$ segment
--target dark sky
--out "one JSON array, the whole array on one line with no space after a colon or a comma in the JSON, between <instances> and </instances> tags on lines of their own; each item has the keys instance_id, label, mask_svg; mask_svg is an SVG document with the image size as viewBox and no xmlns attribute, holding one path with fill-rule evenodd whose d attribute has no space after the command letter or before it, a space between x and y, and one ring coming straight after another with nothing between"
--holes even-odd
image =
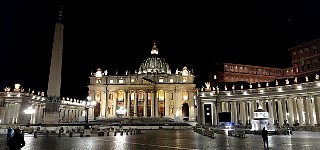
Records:
<instances>
[{"instance_id":1,"label":"dark sky","mask_svg":"<svg viewBox=\"0 0 320 150\"><path fill-rule=\"evenodd\" d=\"M285 3L276 3L269 1L255 3L249 2L234 2L230 1L223 3L188 3L184 2L168 3L112 3L104 2L98 3L88 2L64 2L64 22L65 28L61 96L84 99L87 95L90 72L98 68L107 69L110 74L114 74L115 70L122 74L127 70L135 71L148 56L155 40L159 49L159 56L165 59L173 72L177 69L181 70L185 66L194 70L198 87L202 86L208 79L209 73L212 69L214 63L219 61L233 63L283 68L291 67L291 54L287 49L320 37L320 14L319 3L300 1L289 1ZM0 32L0 60L1 66L0 89L10 85L13 89L14 83L19 83L26 89L30 88L36 91L42 91L46 92L48 80L54 28L57 15L57 2L52 0L44 1L14 0L4 2L1 15Z\"/></svg>"}]
</instances>

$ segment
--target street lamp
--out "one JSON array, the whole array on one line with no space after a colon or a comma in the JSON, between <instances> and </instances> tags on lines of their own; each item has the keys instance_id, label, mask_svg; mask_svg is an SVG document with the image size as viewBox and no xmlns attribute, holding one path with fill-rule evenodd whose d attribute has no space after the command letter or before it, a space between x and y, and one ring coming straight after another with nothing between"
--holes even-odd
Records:
<instances>
[{"instance_id":1,"label":"street lamp","mask_svg":"<svg viewBox=\"0 0 320 150\"><path fill-rule=\"evenodd\" d=\"M87 102L85 103L86 115L86 123L89 124L89 117L88 119L89 115L89 108L91 108L95 106L96 105L96 101L92 101L90 96L87 97Z\"/></svg>"},{"instance_id":2,"label":"street lamp","mask_svg":"<svg viewBox=\"0 0 320 150\"><path fill-rule=\"evenodd\" d=\"M127 110L122 106L117 110L116 111L116 112L120 117L124 115L125 114Z\"/></svg>"},{"instance_id":3,"label":"street lamp","mask_svg":"<svg viewBox=\"0 0 320 150\"><path fill-rule=\"evenodd\" d=\"M28 115L28 118L30 114L30 118L28 119L30 119L28 123L32 123L32 116L35 112L34 108L33 110L32 107L28 107L28 109L26 109L25 108L24 113Z\"/></svg>"}]
</instances>

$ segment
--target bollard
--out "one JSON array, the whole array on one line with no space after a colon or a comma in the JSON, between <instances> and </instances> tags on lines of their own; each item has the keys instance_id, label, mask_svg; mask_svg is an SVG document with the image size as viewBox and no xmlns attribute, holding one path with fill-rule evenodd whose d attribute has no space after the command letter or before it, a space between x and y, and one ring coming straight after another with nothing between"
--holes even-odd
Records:
<instances>
[{"instance_id":1,"label":"bollard","mask_svg":"<svg viewBox=\"0 0 320 150\"><path fill-rule=\"evenodd\" d=\"M34 138L37 138L37 131L34 131Z\"/></svg>"},{"instance_id":2,"label":"bollard","mask_svg":"<svg viewBox=\"0 0 320 150\"><path fill-rule=\"evenodd\" d=\"M46 137L48 137L50 132L47 130L46 131Z\"/></svg>"},{"instance_id":3,"label":"bollard","mask_svg":"<svg viewBox=\"0 0 320 150\"><path fill-rule=\"evenodd\" d=\"M69 137L72 137L73 132L71 131L69 131Z\"/></svg>"},{"instance_id":4,"label":"bollard","mask_svg":"<svg viewBox=\"0 0 320 150\"><path fill-rule=\"evenodd\" d=\"M116 131L114 131L114 136L116 136Z\"/></svg>"},{"instance_id":5,"label":"bollard","mask_svg":"<svg viewBox=\"0 0 320 150\"><path fill-rule=\"evenodd\" d=\"M82 130L80 133L80 137L83 137L83 133L84 134Z\"/></svg>"},{"instance_id":6,"label":"bollard","mask_svg":"<svg viewBox=\"0 0 320 150\"><path fill-rule=\"evenodd\" d=\"M120 136L123 136L123 131L121 131L120 134Z\"/></svg>"},{"instance_id":7,"label":"bollard","mask_svg":"<svg viewBox=\"0 0 320 150\"><path fill-rule=\"evenodd\" d=\"M107 136L109 136L109 131L107 131Z\"/></svg>"},{"instance_id":8,"label":"bollard","mask_svg":"<svg viewBox=\"0 0 320 150\"><path fill-rule=\"evenodd\" d=\"M129 131L128 129L126 132L126 135L128 135Z\"/></svg>"},{"instance_id":9,"label":"bollard","mask_svg":"<svg viewBox=\"0 0 320 150\"><path fill-rule=\"evenodd\" d=\"M133 132L133 131L131 128L130 133L131 136Z\"/></svg>"}]
</instances>

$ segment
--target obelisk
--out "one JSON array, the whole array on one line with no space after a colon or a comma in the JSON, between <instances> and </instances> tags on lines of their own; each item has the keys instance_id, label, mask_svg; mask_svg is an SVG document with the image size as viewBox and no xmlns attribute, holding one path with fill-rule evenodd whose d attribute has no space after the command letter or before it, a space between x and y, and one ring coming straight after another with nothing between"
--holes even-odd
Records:
<instances>
[{"instance_id":1,"label":"obelisk","mask_svg":"<svg viewBox=\"0 0 320 150\"><path fill-rule=\"evenodd\" d=\"M59 121L60 98L61 80L62 65L63 43L63 38L64 26L62 22L62 11L63 5L60 5L58 19L55 26L55 30L53 42L52 52L49 77L47 93L48 99L46 102L45 114L44 121L45 124L57 124Z\"/></svg>"},{"instance_id":2,"label":"obelisk","mask_svg":"<svg viewBox=\"0 0 320 150\"><path fill-rule=\"evenodd\" d=\"M64 26L62 23L62 5L59 11L59 16L58 21L55 26L55 30L53 42L52 53L51 60L49 77L48 84L47 95L50 96L60 96L61 82L62 61L63 45L63 36Z\"/></svg>"}]
</instances>

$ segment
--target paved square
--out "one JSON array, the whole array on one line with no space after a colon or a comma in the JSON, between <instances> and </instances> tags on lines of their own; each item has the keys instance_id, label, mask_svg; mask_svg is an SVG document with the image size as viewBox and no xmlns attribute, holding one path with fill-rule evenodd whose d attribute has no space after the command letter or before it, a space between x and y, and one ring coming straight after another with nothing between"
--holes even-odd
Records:
<instances>
[{"instance_id":1,"label":"paved square","mask_svg":"<svg viewBox=\"0 0 320 150\"><path fill-rule=\"evenodd\" d=\"M175 149L194 150L192 149L207 150L257 150L264 149L261 135L248 134L246 138L231 137L229 136L216 134L216 138L214 139L199 134L191 130L142 130L142 134L120 136L120 134L107 136L80 137L76 134L72 137L61 137L53 136L49 137L41 136L34 138L32 134L26 134L25 137L26 145L22 150L130 150L152 150ZM310 132L294 131L292 135L269 135L269 149L276 150L320 150L320 133L316 132ZM1 148L5 147L5 135L1 135Z\"/></svg>"}]
</instances>

